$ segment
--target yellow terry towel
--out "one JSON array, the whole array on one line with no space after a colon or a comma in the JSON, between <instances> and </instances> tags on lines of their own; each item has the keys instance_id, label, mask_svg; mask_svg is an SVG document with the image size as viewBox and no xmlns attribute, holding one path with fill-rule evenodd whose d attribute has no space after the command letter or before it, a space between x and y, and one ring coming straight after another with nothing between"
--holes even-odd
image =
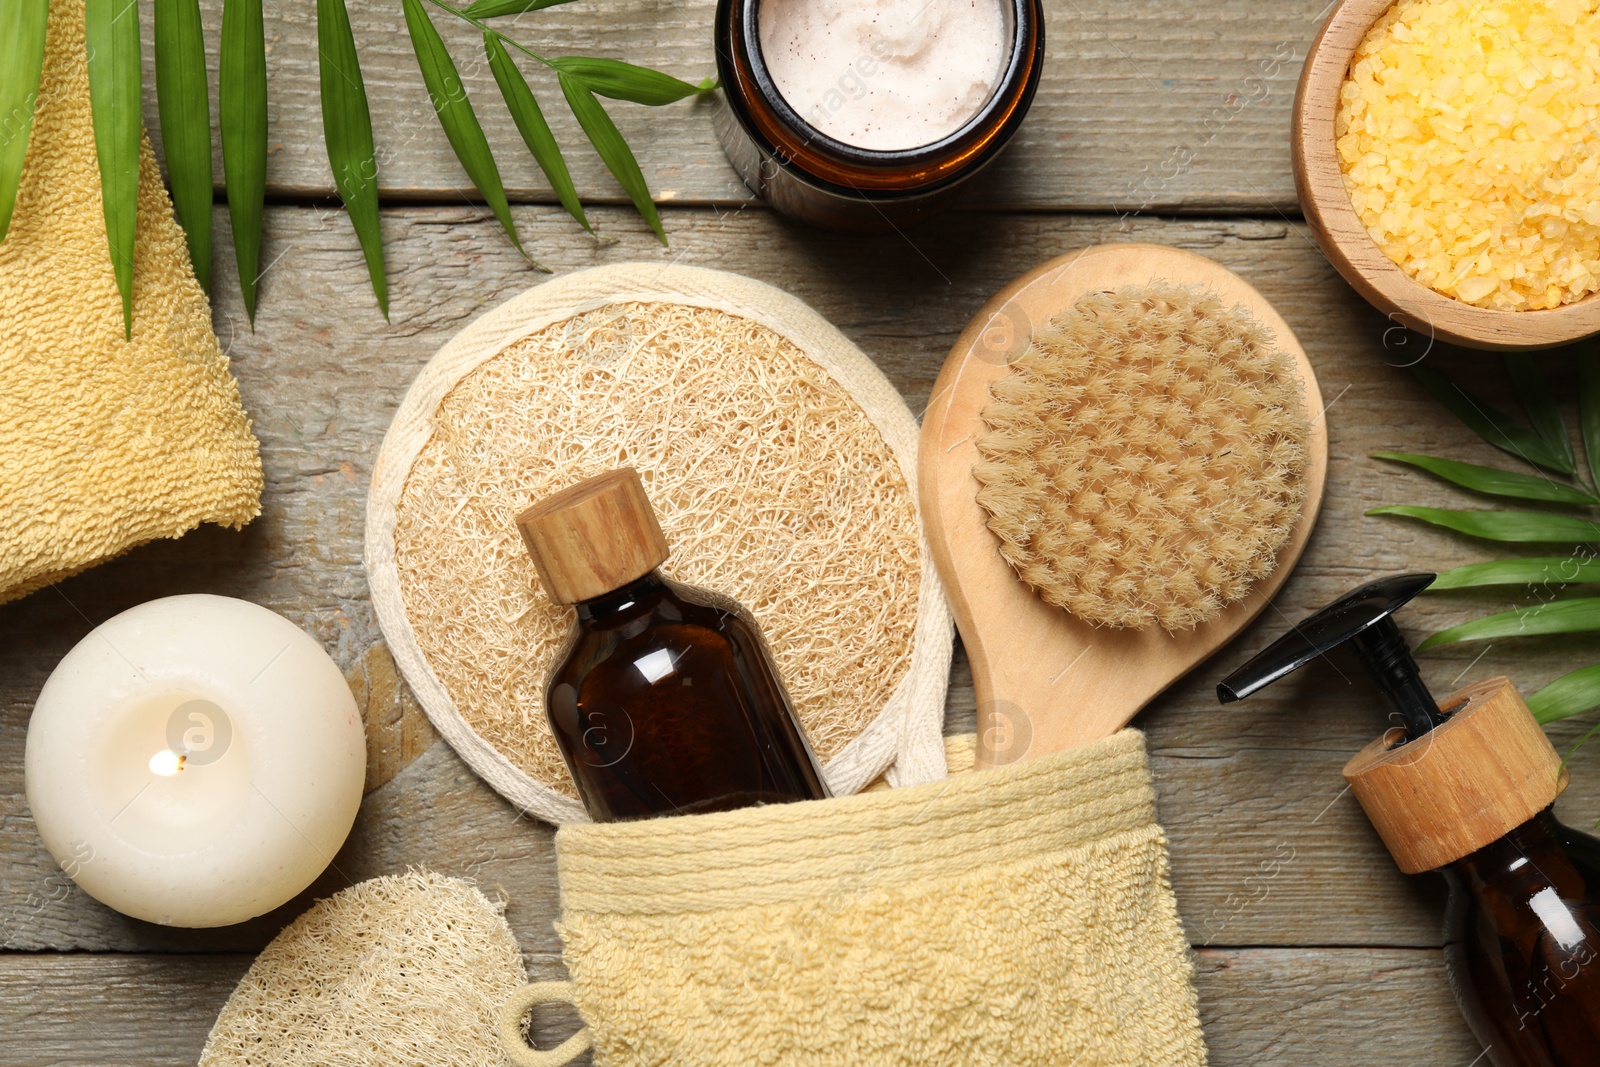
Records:
<instances>
[{"instance_id":1,"label":"yellow terry towel","mask_svg":"<svg viewBox=\"0 0 1600 1067\"><path fill-rule=\"evenodd\" d=\"M992 1064L1014 1067L1187 1067L1206 1063L1187 946L1179 923L1141 735L1125 731L1094 745L990 771L962 774L933 784L820 801L630 823L565 826L556 837L564 916L559 927L573 983L532 985L509 1004L501 1029L516 1064L559 1064L592 1040L597 1067L751 1065L885 1067ZM529 1003L572 999L588 1029L560 1050L539 1052L511 1046Z\"/></svg>"},{"instance_id":2,"label":"yellow terry towel","mask_svg":"<svg viewBox=\"0 0 1600 1067\"><path fill-rule=\"evenodd\" d=\"M258 450L226 360L211 329L208 301L195 278L149 143L143 144L133 305L133 341L125 344L120 298L114 280L103 217L89 97L82 0L52 0L40 94L13 222L0 251L0 602L10 600L157 537L175 537L205 521L240 527L258 514L262 477Z\"/></svg>"}]
</instances>

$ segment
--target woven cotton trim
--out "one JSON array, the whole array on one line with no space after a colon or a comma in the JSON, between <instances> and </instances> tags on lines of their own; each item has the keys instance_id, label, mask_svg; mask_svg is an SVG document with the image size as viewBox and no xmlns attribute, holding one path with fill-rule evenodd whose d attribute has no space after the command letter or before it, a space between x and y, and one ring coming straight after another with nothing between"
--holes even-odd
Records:
<instances>
[{"instance_id":1,"label":"woven cotton trim","mask_svg":"<svg viewBox=\"0 0 1600 1067\"><path fill-rule=\"evenodd\" d=\"M1091 745L997 769L910 788L705 815L563 828L556 837L563 906L568 913L666 915L824 898L843 892L863 892L927 878L943 878L1151 831L1159 835L1142 734L1128 730Z\"/></svg>"}]
</instances>

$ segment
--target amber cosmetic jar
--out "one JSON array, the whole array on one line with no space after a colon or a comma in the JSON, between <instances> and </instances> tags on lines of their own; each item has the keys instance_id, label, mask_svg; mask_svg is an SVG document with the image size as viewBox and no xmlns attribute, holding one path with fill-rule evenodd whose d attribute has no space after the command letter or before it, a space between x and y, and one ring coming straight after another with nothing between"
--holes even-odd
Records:
<instances>
[{"instance_id":1,"label":"amber cosmetic jar","mask_svg":"<svg viewBox=\"0 0 1600 1067\"><path fill-rule=\"evenodd\" d=\"M992 93L981 109L956 131L930 144L903 150L875 150L852 146L824 134L806 122L779 92L762 58L758 22L761 0L719 0L714 29L721 94L715 125L723 150L748 187L778 212L825 228L858 232L884 231L913 225L951 206L964 183L990 163L1016 133L1034 96L1044 66L1043 0L1002 0L1011 49Z\"/></svg>"}]
</instances>

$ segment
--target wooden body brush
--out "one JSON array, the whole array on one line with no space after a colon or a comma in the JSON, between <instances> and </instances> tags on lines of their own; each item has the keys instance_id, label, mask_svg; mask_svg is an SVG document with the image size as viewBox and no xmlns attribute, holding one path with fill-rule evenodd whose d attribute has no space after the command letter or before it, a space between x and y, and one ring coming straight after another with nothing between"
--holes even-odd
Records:
<instances>
[{"instance_id":1,"label":"wooden body brush","mask_svg":"<svg viewBox=\"0 0 1600 1067\"><path fill-rule=\"evenodd\" d=\"M935 386L923 424L919 474L921 507L930 545L972 667L977 701L980 766L993 766L1094 741L1120 730L1144 705L1245 627L1283 583L1311 533L1324 487L1327 447L1321 396L1311 367L1290 329L1258 292L1220 265L1194 254L1156 245L1095 246L1055 259L1019 278L990 301L959 337Z\"/></svg>"}]
</instances>

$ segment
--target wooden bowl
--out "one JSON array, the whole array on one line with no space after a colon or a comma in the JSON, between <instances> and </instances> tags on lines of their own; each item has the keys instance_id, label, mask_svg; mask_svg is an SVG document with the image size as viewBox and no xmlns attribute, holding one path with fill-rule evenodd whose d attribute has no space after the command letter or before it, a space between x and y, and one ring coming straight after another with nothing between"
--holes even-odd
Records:
<instances>
[{"instance_id":1,"label":"wooden bowl","mask_svg":"<svg viewBox=\"0 0 1600 1067\"><path fill-rule=\"evenodd\" d=\"M1363 297L1394 321L1429 337L1474 348L1506 351L1548 348L1575 342L1600 332L1600 293L1555 309L1522 311L1485 310L1444 295L1414 280L1373 242L1350 201L1337 155L1335 129L1341 89L1356 50L1372 26L1392 5L1391 0L1344 0L1331 15L1304 63L1295 104L1291 140L1298 197L1316 242L1333 265Z\"/></svg>"}]
</instances>

